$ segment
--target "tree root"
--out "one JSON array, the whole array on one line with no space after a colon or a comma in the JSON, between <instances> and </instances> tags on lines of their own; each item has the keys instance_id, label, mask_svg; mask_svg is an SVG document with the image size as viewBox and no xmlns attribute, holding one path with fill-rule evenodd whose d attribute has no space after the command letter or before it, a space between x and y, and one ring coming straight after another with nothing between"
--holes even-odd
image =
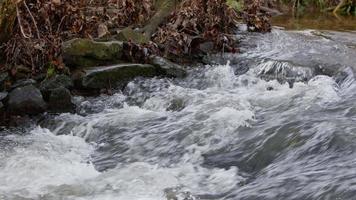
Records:
<instances>
[{"instance_id":1,"label":"tree root","mask_svg":"<svg viewBox=\"0 0 356 200\"><path fill-rule=\"evenodd\" d=\"M13 0L3 0L5 1L0 1L0 45L5 42L11 37L14 25L16 18L16 8L17 2Z\"/></svg>"},{"instance_id":2,"label":"tree root","mask_svg":"<svg viewBox=\"0 0 356 200\"><path fill-rule=\"evenodd\" d=\"M148 24L141 30L146 36L150 38L152 35L158 28L163 22L175 9L180 0L157 0L155 6L157 11L155 15L151 18Z\"/></svg>"},{"instance_id":3,"label":"tree root","mask_svg":"<svg viewBox=\"0 0 356 200\"><path fill-rule=\"evenodd\" d=\"M333 14L336 15L338 14L343 7L348 5L349 3L350 5L350 0L341 0L339 4L337 5L333 11Z\"/></svg>"}]
</instances>

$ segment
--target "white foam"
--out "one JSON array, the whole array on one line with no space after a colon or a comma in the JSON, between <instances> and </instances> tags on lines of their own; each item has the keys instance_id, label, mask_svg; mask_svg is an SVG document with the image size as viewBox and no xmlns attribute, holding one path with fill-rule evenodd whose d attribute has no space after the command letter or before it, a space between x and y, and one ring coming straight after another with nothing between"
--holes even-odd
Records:
<instances>
[{"instance_id":1,"label":"white foam","mask_svg":"<svg viewBox=\"0 0 356 200\"><path fill-rule=\"evenodd\" d=\"M61 115L57 119L69 124L75 124L68 135L56 136L47 130L39 128L33 130L29 136L8 136L20 144L12 152L7 152L4 160L0 160L0 195L16 195L33 198L43 195L49 199L61 197L78 200L86 199L105 200L117 199L134 200L162 200L166 198L164 191L168 188L176 188L181 199L185 191L197 196L206 194L215 195L224 194L235 188L244 179L239 175L239 171L235 166L229 169L207 168L203 167L203 155L235 143L239 139L239 128L250 126L259 111L287 104L293 106L288 112L314 105L320 105L341 100L334 82L330 77L319 76L306 83L296 83L293 88L289 88L288 84L281 84L276 81L269 82L259 79L253 71L238 77L234 76L231 66L227 64L208 68L204 75L204 80L207 85L206 89L188 88L172 84L167 88L155 91L142 107L125 105L121 108L108 106L101 112L84 116L68 114ZM125 163L119 163L117 167L102 173L96 172L89 159L94 147L84 141L96 142L97 137L106 134L114 134L127 146L127 150L121 153L119 157L132 159ZM176 112L166 110L174 99L180 99L183 103L183 108ZM104 131L111 129L115 130L109 133ZM122 99L120 94L117 98ZM272 87L271 91L266 89ZM62 123L61 128L66 125Z\"/></svg>"},{"instance_id":2,"label":"white foam","mask_svg":"<svg viewBox=\"0 0 356 200\"><path fill-rule=\"evenodd\" d=\"M46 193L47 188L53 186L59 186L65 184L71 184L80 182L84 184L86 180L100 175L88 161L88 157L93 150L91 146L84 142L82 138L67 135L59 136L55 136L46 129L37 128L27 136L7 136L12 140L18 142L19 146L14 148L12 152L7 152L7 159L1 160L0 175L1 184L0 185L0 193L5 194L18 195L28 197L33 197Z\"/></svg>"}]
</instances>

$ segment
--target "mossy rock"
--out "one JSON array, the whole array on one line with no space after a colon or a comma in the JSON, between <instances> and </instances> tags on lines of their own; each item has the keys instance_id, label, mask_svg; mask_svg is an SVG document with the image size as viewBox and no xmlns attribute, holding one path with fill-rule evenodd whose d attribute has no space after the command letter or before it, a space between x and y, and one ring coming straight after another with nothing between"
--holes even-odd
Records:
<instances>
[{"instance_id":1,"label":"mossy rock","mask_svg":"<svg viewBox=\"0 0 356 200\"><path fill-rule=\"evenodd\" d=\"M90 67L97 66L105 64L113 64L119 62L123 54L123 43L118 41L104 42L98 42L87 39L74 39L69 41L68 41L63 44L63 55L65 64L70 67Z\"/></svg>"}]
</instances>

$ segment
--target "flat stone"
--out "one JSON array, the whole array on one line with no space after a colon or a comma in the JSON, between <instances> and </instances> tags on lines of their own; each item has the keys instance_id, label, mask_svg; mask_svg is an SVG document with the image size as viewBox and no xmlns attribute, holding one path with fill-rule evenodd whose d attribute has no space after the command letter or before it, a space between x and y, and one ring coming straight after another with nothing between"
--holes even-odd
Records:
<instances>
[{"instance_id":1,"label":"flat stone","mask_svg":"<svg viewBox=\"0 0 356 200\"><path fill-rule=\"evenodd\" d=\"M25 86L16 88L9 93L8 108L10 112L10 113L22 115L29 114L38 114L44 112L46 109L46 104L42 97L42 95L39 89L32 85L27 85Z\"/></svg>"},{"instance_id":2,"label":"flat stone","mask_svg":"<svg viewBox=\"0 0 356 200\"><path fill-rule=\"evenodd\" d=\"M156 67L152 65L146 64L120 64L116 65L103 67L89 68L85 70L82 76L79 81L81 87L88 89L97 89L123 87L130 81L137 77L153 77L159 75Z\"/></svg>"}]
</instances>

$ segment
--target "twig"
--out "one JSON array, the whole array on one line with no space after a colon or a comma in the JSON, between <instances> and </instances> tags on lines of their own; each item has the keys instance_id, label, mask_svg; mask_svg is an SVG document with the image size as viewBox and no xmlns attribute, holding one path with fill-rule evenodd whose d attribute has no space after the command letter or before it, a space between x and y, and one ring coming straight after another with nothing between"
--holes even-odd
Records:
<instances>
[{"instance_id":1,"label":"twig","mask_svg":"<svg viewBox=\"0 0 356 200\"><path fill-rule=\"evenodd\" d=\"M341 0L337 6L333 11L333 14L336 15L337 15L337 14L342 7L345 6L348 2L348 0Z\"/></svg>"},{"instance_id":2,"label":"twig","mask_svg":"<svg viewBox=\"0 0 356 200\"><path fill-rule=\"evenodd\" d=\"M25 0L23 2L23 3L26 8L26 9L28 12L33 22L36 29L37 37L39 40L40 38L40 36L37 24L28 6L27 5Z\"/></svg>"},{"instance_id":3,"label":"twig","mask_svg":"<svg viewBox=\"0 0 356 200\"><path fill-rule=\"evenodd\" d=\"M20 29L21 32L24 38L29 39L30 37L29 35L28 37L24 31L21 21L21 18L17 4L16 5L16 9L17 17Z\"/></svg>"},{"instance_id":4,"label":"twig","mask_svg":"<svg viewBox=\"0 0 356 200\"><path fill-rule=\"evenodd\" d=\"M67 15L63 16L59 24L57 29L57 33L59 33L61 27L63 22L66 17L66 16Z\"/></svg>"}]
</instances>

